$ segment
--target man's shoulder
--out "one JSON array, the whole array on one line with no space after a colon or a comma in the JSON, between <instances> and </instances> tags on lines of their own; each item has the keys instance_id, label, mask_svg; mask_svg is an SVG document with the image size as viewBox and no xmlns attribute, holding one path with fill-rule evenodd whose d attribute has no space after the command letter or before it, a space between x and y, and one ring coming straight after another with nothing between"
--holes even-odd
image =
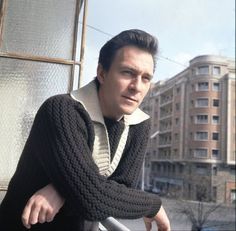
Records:
<instances>
[{"instance_id":1,"label":"man's shoulder","mask_svg":"<svg viewBox=\"0 0 236 231\"><path fill-rule=\"evenodd\" d=\"M70 95L66 93L67 94L60 94L51 96L44 101L40 107L38 111L38 113L43 112L50 113L48 114L57 113L55 112L59 113L64 114L64 112L74 110L75 106L76 106L77 109L80 108L83 110L83 106L78 102L73 99Z\"/></svg>"},{"instance_id":2,"label":"man's shoulder","mask_svg":"<svg viewBox=\"0 0 236 231\"><path fill-rule=\"evenodd\" d=\"M55 107L56 106L63 105L68 107L75 104L78 105L80 105L80 103L79 103L73 99L69 93L64 93L66 94L60 94L54 95L48 98L44 101L42 105L47 104L45 105L50 105Z\"/></svg>"}]
</instances>

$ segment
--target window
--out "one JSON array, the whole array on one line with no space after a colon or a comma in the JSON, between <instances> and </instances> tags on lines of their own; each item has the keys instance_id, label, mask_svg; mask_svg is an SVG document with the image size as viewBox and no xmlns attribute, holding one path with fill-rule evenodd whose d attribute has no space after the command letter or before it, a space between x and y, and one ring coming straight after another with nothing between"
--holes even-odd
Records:
<instances>
[{"instance_id":1,"label":"window","mask_svg":"<svg viewBox=\"0 0 236 231\"><path fill-rule=\"evenodd\" d=\"M217 174L217 170L218 172L217 166L213 166L212 171L212 173L215 177Z\"/></svg>"},{"instance_id":2,"label":"window","mask_svg":"<svg viewBox=\"0 0 236 231\"><path fill-rule=\"evenodd\" d=\"M220 75L221 71L220 67L218 66L214 66L213 69L213 75Z\"/></svg>"},{"instance_id":3,"label":"window","mask_svg":"<svg viewBox=\"0 0 236 231\"><path fill-rule=\"evenodd\" d=\"M219 99L213 99L213 106L215 107L219 107Z\"/></svg>"},{"instance_id":4,"label":"window","mask_svg":"<svg viewBox=\"0 0 236 231\"><path fill-rule=\"evenodd\" d=\"M218 142L219 138L219 133L217 132L213 132L212 135L212 140L217 140Z\"/></svg>"},{"instance_id":5,"label":"window","mask_svg":"<svg viewBox=\"0 0 236 231\"><path fill-rule=\"evenodd\" d=\"M177 156L178 154L178 149L174 149L174 155Z\"/></svg>"},{"instance_id":6,"label":"window","mask_svg":"<svg viewBox=\"0 0 236 231\"><path fill-rule=\"evenodd\" d=\"M199 82L198 84L197 82L197 86L196 90L199 91L208 91L209 87L209 86L208 82Z\"/></svg>"},{"instance_id":7,"label":"window","mask_svg":"<svg viewBox=\"0 0 236 231\"><path fill-rule=\"evenodd\" d=\"M193 133L191 131L189 134L190 139L193 139Z\"/></svg>"},{"instance_id":8,"label":"window","mask_svg":"<svg viewBox=\"0 0 236 231\"><path fill-rule=\"evenodd\" d=\"M234 203L235 205L236 199L236 189L231 189L230 193L231 203Z\"/></svg>"},{"instance_id":9,"label":"window","mask_svg":"<svg viewBox=\"0 0 236 231\"><path fill-rule=\"evenodd\" d=\"M176 111L179 111L180 107L180 103L176 103L175 105Z\"/></svg>"},{"instance_id":10,"label":"window","mask_svg":"<svg viewBox=\"0 0 236 231\"><path fill-rule=\"evenodd\" d=\"M198 201L202 201L206 200L207 196L207 190L206 186L205 186L201 184L200 185L196 185L196 200ZM206 172L204 172L199 174L204 174L205 176Z\"/></svg>"},{"instance_id":11,"label":"window","mask_svg":"<svg viewBox=\"0 0 236 231\"><path fill-rule=\"evenodd\" d=\"M198 149L194 149L194 157L199 158L207 158L208 152L208 150L203 148L196 148Z\"/></svg>"},{"instance_id":12,"label":"window","mask_svg":"<svg viewBox=\"0 0 236 231\"><path fill-rule=\"evenodd\" d=\"M191 87L192 93L195 89L194 84L192 84Z\"/></svg>"},{"instance_id":13,"label":"window","mask_svg":"<svg viewBox=\"0 0 236 231\"><path fill-rule=\"evenodd\" d=\"M183 173L184 169L184 167L181 163L179 166L179 172L180 174Z\"/></svg>"},{"instance_id":14,"label":"window","mask_svg":"<svg viewBox=\"0 0 236 231\"><path fill-rule=\"evenodd\" d=\"M178 125L179 125L179 118L176 118L175 120L175 124Z\"/></svg>"},{"instance_id":15,"label":"window","mask_svg":"<svg viewBox=\"0 0 236 231\"><path fill-rule=\"evenodd\" d=\"M194 100L191 100L190 103L191 107L194 107Z\"/></svg>"},{"instance_id":16,"label":"window","mask_svg":"<svg viewBox=\"0 0 236 231\"><path fill-rule=\"evenodd\" d=\"M199 131L195 133L195 140L207 140L208 138L208 132L203 132Z\"/></svg>"},{"instance_id":17,"label":"window","mask_svg":"<svg viewBox=\"0 0 236 231\"><path fill-rule=\"evenodd\" d=\"M197 74L200 75L210 74L209 73L209 66L199 66L197 70Z\"/></svg>"},{"instance_id":18,"label":"window","mask_svg":"<svg viewBox=\"0 0 236 231\"><path fill-rule=\"evenodd\" d=\"M196 116L195 117L195 123L198 124L207 124L208 122L208 115L198 115Z\"/></svg>"},{"instance_id":19,"label":"window","mask_svg":"<svg viewBox=\"0 0 236 231\"><path fill-rule=\"evenodd\" d=\"M218 159L220 155L220 151L217 149L212 149L212 158Z\"/></svg>"},{"instance_id":20,"label":"window","mask_svg":"<svg viewBox=\"0 0 236 231\"><path fill-rule=\"evenodd\" d=\"M207 167L204 165L197 165L196 168L196 173L199 174L206 174L207 172Z\"/></svg>"},{"instance_id":21,"label":"window","mask_svg":"<svg viewBox=\"0 0 236 231\"><path fill-rule=\"evenodd\" d=\"M153 157L156 157L157 153L156 151L153 151Z\"/></svg>"},{"instance_id":22,"label":"window","mask_svg":"<svg viewBox=\"0 0 236 231\"><path fill-rule=\"evenodd\" d=\"M220 91L220 83L218 82L213 82L212 86L212 90L215 91Z\"/></svg>"},{"instance_id":23,"label":"window","mask_svg":"<svg viewBox=\"0 0 236 231\"><path fill-rule=\"evenodd\" d=\"M179 94L180 92L180 87L177 87L176 90L176 94Z\"/></svg>"},{"instance_id":24,"label":"window","mask_svg":"<svg viewBox=\"0 0 236 231\"><path fill-rule=\"evenodd\" d=\"M175 141L179 141L179 134L177 133L175 133L174 138L175 136Z\"/></svg>"},{"instance_id":25,"label":"window","mask_svg":"<svg viewBox=\"0 0 236 231\"><path fill-rule=\"evenodd\" d=\"M209 102L208 98L200 98L196 100L196 107L208 107L208 100Z\"/></svg>"},{"instance_id":26,"label":"window","mask_svg":"<svg viewBox=\"0 0 236 231\"><path fill-rule=\"evenodd\" d=\"M213 115L212 118L212 124L219 124L220 122L220 117L217 115Z\"/></svg>"}]
</instances>

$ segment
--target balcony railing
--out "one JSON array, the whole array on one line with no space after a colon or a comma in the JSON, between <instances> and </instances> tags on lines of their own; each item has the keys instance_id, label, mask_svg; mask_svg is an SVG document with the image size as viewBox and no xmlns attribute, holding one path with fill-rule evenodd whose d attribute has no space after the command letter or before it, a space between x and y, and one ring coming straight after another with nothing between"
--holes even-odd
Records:
<instances>
[{"instance_id":1,"label":"balcony railing","mask_svg":"<svg viewBox=\"0 0 236 231\"><path fill-rule=\"evenodd\" d=\"M117 220L116 219L112 217L108 217L107 219L101 222L100 222L99 226L99 230L102 231L132 231L129 229Z\"/></svg>"}]
</instances>

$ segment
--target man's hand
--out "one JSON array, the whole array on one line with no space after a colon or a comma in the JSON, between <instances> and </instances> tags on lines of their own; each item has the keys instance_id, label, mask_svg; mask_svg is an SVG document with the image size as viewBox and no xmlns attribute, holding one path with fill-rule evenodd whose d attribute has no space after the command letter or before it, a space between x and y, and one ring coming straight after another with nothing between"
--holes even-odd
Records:
<instances>
[{"instance_id":1,"label":"man's hand","mask_svg":"<svg viewBox=\"0 0 236 231\"><path fill-rule=\"evenodd\" d=\"M53 184L49 184L35 193L34 193L30 199L28 201L23 211L22 216L22 220L23 224L26 228L30 229L31 225L35 224L39 222L40 223L48 222L52 221L54 217L58 212L63 205L65 201L59 194L52 185Z\"/></svg>"},{"instance_id":2,"label":"man's hand","mask_svg":"<svg viewBox=\"0 0 236 231\"><path fill-rule=\"evenodd\" d=\"M144 220L146 228L146 231L151 231L152 227L152 222L155 221L157 225L158 229L158 231L171 231L170 223L166 213L163 207L161 205L160 209L157 214L153 218L149 218L145 217Z\"/></svg>"}]
</instances>

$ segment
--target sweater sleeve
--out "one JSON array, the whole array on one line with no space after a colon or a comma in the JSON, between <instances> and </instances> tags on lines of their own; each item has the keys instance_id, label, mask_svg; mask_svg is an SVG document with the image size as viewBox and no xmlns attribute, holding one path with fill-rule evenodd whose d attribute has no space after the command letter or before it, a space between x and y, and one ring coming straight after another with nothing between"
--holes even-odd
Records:
<instances>
[{"instance_id":1,"label":"sweater sleeve","mask_svg":"<svg viewBox=\"0 0 236 231\"><path fill-rule=\"evenodd\" d=\"M161 204L160 200L157 196L138 190L130 188L111 179L103 177L99 174L98 169L92 158L91 151L89 147L87 139L86 124L81 113L72 100L61 96L57 96L49 99L42 105L37 114L31 130L30 136L28 141L33 153L41 164L45 172L56 188L73 207L73 210L88 220L102 220L110 216L118 218L134 219L144 216L154 216L158 211Z\"/></svg>"}]
</instances>

